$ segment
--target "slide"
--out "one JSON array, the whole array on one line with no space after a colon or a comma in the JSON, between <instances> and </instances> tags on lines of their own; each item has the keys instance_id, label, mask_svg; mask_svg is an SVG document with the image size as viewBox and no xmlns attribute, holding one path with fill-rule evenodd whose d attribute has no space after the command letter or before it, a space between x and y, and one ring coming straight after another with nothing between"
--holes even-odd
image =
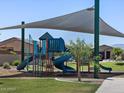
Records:
<instances>
[{"instance_id":1,"label":"slide","mask_svg":"<svg viewBox=\"0 0 124 93\"><path fill-rule=\"evenodd\" d=\"M110 73L112 70L112 68L108 67L106 67L100 64L100 67L105 70L108 70Z\"/></svg>"},{"instance_id":2,"label":"slide","mask_svg":"<svg viewBox=\"0 0 124 93\"><path fill-rule=\"evenodd\" d=\"M72 67L66 66L65 67L64 62L69 60L71 57L71 55L64 55L60 57L55 59L53 62L53 63L55 66L57 68L61 70L63 70L64 73L74 73L75 71Z\"/></svg>"},{"instance_id":3,"label":"slide","mask_svg":"<svg viewBox=\"0 0 124 93\"><path fill-rule=\"evenodd\" d=\"M17 70L21 70L25 68L28 64L30 62L33 60L33 56L30 57L24 60L21 64L17 66Z\"/></svg>"}]
</instances>

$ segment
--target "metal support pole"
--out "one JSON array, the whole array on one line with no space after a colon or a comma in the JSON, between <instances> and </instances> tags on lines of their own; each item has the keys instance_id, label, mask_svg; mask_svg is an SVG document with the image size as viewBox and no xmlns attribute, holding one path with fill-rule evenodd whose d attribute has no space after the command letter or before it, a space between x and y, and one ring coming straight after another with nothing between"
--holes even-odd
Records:
<instances>
[{"instance_id":1,"label":"metal support pole","mask_svg":"<svg viewBox=\"0 0 124 93\"><path fill-rule=\"evenodd\" d=\"M21 28L21 62L25 61L24 60L24 46L25 34L25 29L23 28ZM24 23L26 22L22 21L22 25L26 24Z\"/></svg>"},{"instance_id":2,"label":"metal support pole","mask_svg":"<svg viewBox=\"0 0 124 93\"><path fill-rule=\"evenodd\" d=\"M98 68L99 70L99 59L97 58L99 55L99 0L95 0L95 11L94 24L94 54L95 58L94 71L94 78L98 78L99 76L98 77L99 72Z\"/></svg>"},{"instance_id":3,"label":"metal support pole","mask_svg":"<svg viewBox=\"0 0 124 93\"><path fill-rule=\"evenodd\" d=\"M34 40L33 43L33 68L32 66L33 70L33 76L35 76L35 62L34 51Z\"/></svg>"},{"instance_id":4,"label":"metal support pole","mask_svg":"<svg viewBox=\"0 0 124 93\"><path fill-rule=\"evenodd\" d=\"M46 72L49 72L49 68L48 67L49 63L48 52L48 37L46 40Z\"/></svg>"}]
</instances>

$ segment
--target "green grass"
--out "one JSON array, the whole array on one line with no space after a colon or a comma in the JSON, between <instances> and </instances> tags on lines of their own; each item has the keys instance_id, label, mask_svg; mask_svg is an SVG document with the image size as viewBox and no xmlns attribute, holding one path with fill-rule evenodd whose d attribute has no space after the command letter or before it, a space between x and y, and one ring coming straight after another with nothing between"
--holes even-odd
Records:
<instances>
[{"instance_id":1,"label":"green grass","mask_svg":"<svg viewBox=\"0 0 124 93\"><path fill-rule=\"evenodd\" d=\"M102 65L107 67L111 67L113 71L124 71L124 62L105 62L100 64L102 64Z\"/></svg>"},{"instance_id":2,"label":"green grass","mask_svg":"<svg viewBox=\"0 0 124 93\"><path fill-rule=\"evenodd\" d=\"M103 62L99 63L103 65L104 66L113 68L112 69L112 71L124 71L124 62L104 62L102 63ZM74 63L68 63L68 66L73 67L75 70L76 68L76 64ZM88 70L88 68L85 64L83 67L83 70ZM90 67L93 67L93 64L91 64Z\"/></svg>"},{"instance_id":3,"label":"green grass","mask_svg":"<svg viewBox=\"0 0 124 93\"><path fill-rule=\"evenodd\" d=\"M76 63L74 63L68 62L67 65L75 69L76 71ZM32 71L33 69L32 65L29 65L28 68L28 70ZM86 66L80 66L83 67L83 70L88 70L88 66L84 65ZM43 67L44 70L47 68ZM27 70L26 66L25 69L26 70Z\"/></svg>"},{"instance_id":4,"label":"green grass","mask_svg":"<svg viewBox=\"0 0 124 93\"><path fill-rule=\"evenodd\" d=\"M104 66L113 68L112 69L112 71L124 71L124 62L104 62L102 63L103 62L99 63L103 65ZM74 63L68 62L67 65L75 69L76 71L76 63ZM86 65L82 66L81 65L81 69L83 67L83 70L86 71L88 70L88 66ZM28 66L31 67L28 69L32 70L32 66ZM90 67L93 67L93 64L91 64ZM44 69L45 69L45 68L44 67Z\"/></svg>"},{"instance_id":5,"label":"green grass","mask_svg":"<svg viewBox=\"0 0 124 93\"><path fill-rule=\"evenodd\" d=\"M82 83L72 83L62 82L51 79L0 79L0 93L95 93L95 92L99 86L98 84L94 84Z\"/></svg>"},{"instance_id":6,"label":"green grass","mask_svg":"<svg viewBox=\"0 0 124 93\"><path fill-rule=\"evenodd\" d=\"M70 61L67 65L75 69L76 70L76 63L71 63ZM88 71L88 65L81 66L81 68L83 68L83 70ZM90 65L91 68L93 65ZM81 69L82 70L82 69Z\"/></svg>"},{"instance_id":7,"label":"green grass","mask_svg":"<svg viewBox=\"0 0 124 93\"><path fill-rule=\"evenodd\" d=\"M67 62L67 66L69 66L75 69L76 69L76 63L70 63L72 62L68 63Z\"/></svg>"}]
</instances>

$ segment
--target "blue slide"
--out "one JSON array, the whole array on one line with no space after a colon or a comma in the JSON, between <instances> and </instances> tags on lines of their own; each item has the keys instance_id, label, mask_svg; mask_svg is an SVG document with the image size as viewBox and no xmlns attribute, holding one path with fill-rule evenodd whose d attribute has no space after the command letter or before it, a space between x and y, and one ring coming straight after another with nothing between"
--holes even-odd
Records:
<instances>
[{"instance_id":1,"label":"blue slide","mask_svg":"<svg viewBox=\"0 0 124 93\"><path fill-rule=\"evenodd\" d=\"M30 62L33 60L33 56L30 56L30 57L24 60L21 64L17 66L17 70L21 70L25 68L28 64Z\"/></svg>"},{"instance_id":2,"label":"blue slide","mask_svg":"<svg viewBox=\"0 0 124 93\"><path fill-rule=\"evenodd\" d=\"M74 73L75 72L74 68L67 66L64 65L64 62L69 60L71 57L71 55L64 55L60 57L55 59L53 62L53 63L55 66L57 68L61 70L63 70L64 73Z\"/></svg>"}]
</instances>

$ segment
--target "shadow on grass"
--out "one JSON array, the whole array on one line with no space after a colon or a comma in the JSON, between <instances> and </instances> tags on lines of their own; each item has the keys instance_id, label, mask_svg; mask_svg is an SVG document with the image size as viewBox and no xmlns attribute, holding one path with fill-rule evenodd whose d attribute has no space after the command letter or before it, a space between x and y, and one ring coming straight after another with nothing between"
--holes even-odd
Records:
<instances>
[{"instance_id":1,"label":"shadow on grass","mask_svg":"<svg viewBox=\"0 0 124 93\"><path fill-rule=\"evenodd\" d=\"M2 83L4 82L0 82L0 85L4 84Z\"/></svg>"},{"instance_id":2,"label":"shadow on grass","mask_svg":"<svg viewBox=\"0 0 124 93\"><path fill-rule=\"evenodd\" d=\"M124 66L124 63L120 62L122 63L115 63L115 65Z\"/></svg>"}]
</instances>

